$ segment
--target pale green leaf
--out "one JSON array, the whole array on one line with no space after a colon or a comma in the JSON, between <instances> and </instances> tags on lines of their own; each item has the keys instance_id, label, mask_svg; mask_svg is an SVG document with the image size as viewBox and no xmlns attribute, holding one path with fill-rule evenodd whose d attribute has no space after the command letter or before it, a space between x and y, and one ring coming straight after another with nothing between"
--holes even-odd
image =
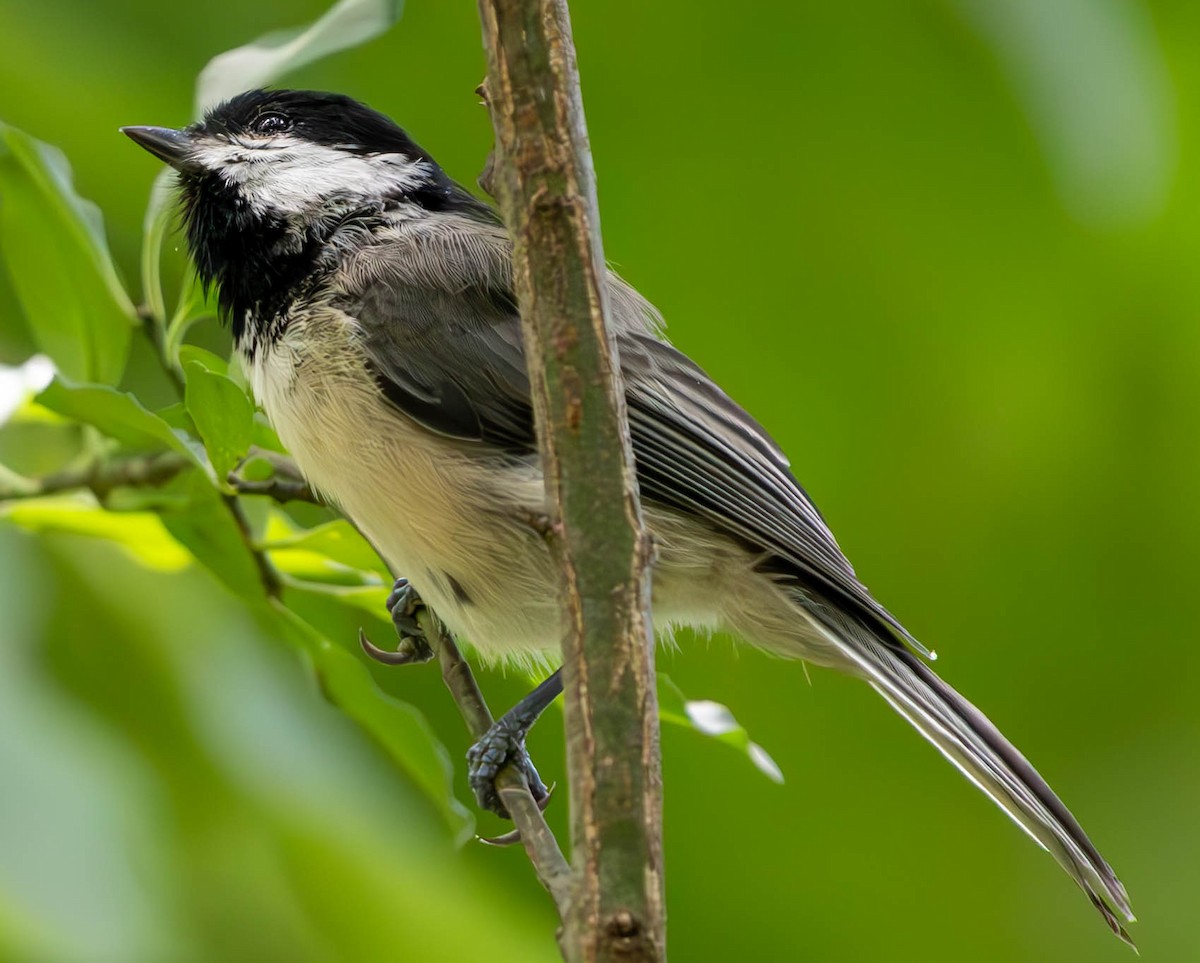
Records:
<instances>
[{"instance_id":1,"label":"pale green leaf","mask_svg":"<svg viewBox=\"0 0 1200 963\"><path fill-rule=\"evenodd\" d=\"M201 465L202 460L184 435L157 415L143 407L134 396L104 385L88 384L74 384L58 376L36 399L37 403L50 410L95 427L108 436L135 450L172 450L190 457Z\"/></svg>"},{"instance_id":2,"label":"pale green leaf","mask_svg":"<svg viewBox=\"0 0 1200 963\"><path fill-rule=\"evenodd\" d=\"M342 0L307 27L271 32L246 45L225 52L210 60L198 78L196 90L196 111L198 116L216 104L245 90L268 85L287 73L331 54L365 42L382 33L398 20L403 8L403 0Z\"/></svg>"},{"instance_id":3,"label":"pale green leaf","mask_svg":"<svg viewBox=\"0 0 1200 963\"><path fill-rule=\"evenodd\" d=\"M321 597L381 621L387 617L386 601L391 585L338 585L320 582L297 581L289 579L286 584L294 590L306 593L313 597Z\"/></svg>"},{"instance_id":4,"label":"pale green leaf","mask_svg":"<svg viewBox=\"0 0 1200 963\"><path fill-rule=\"evenodd\" d=\"M293 549L281 549L268 553L272 563L281 573L302 581L334 586L357 587L367 585L376 586L380 584L377 576L344 565L316 552Z\"/></svg>"},{"instance_id":5,"label":"pale green leaf","mask_svg":"<svg viewBox=\"0 0 1200 963\"><path fill-rule=\"evenodd\" d=\"M769 754L758 744L751 740L748 733L737 721L730 710L722 704L709 700L688 700L671 679L660 672L658 676L658 696L661 721L691 729L738 749L761 772L777 784L784 781L782 771Z\"/></svg>"},{"instance_id":6,"label":"pale green leaf","mask_svg":"<svg viewBox=\"0 0 1200 963\"><path fill-rule=\"evenodd\" d=\"M189 271L182 281L177 307L167 327L165 347L168 357L175 357L179 355L185 337L193 325L200 321L217 317L218 309L212 301L216 291L205 286L194 271Z\"/></svg>"},{"instance_id":7,"label":"pale green leaf","mask_svg":"<svg viewBox=\"0 0 1200 963\"><path fill-rule=\"evenodd\" d=\"M268 533L273 538L262 547L277 552L284 550L300 550L318 554L353 569L376 573L381 579L391 582L391 576L386 565L379 557L368 541L348 522L343 519L338 519L323 525L283 537L275 537L279 533L270 529Z\"/></svg>"},{"instance_id":8,"label":"pale green leaf","mask_svg":"<svg viewBox=\"0 0 1200 963\"><path fill-rule=\"evenodd\" d=\"M185 568L193 558L169 533L158 516L149 512L112 512L99 507L89 495L71 495L41 498L0 504L0 517L31 531L79 534L108 540L120 544L145 566L161 570L174 571Z\"/></svg>"},{"instance_id":9,"label":"pale green leaf","mask_svg":"<svg viewBox=\"0 0 1200 963\"><path fill-rule=\"evenodd\" d=\"M161 272L162 246L170 225L171 213L175 197L174 189L176 181L172 168L164 166L157 175L152 185L150 199L144 217L141 267L143 295L155 324L165 328L167 322Z\"/></svg>"},{"instance_id":10,"label":"pale green leaf","mask_svg":"<svg viewBox=\"0 0 1200 963\"><path fill-rule=\"evenodd\" d=\"M106 242L99 208L75 194L68 162L60 151L0 122L0 251L7 262L10 277L36 343L69 378L108 384L116 383L123 372L136 315L135 308L117 276Z\"/></svg>"}]
</instances>

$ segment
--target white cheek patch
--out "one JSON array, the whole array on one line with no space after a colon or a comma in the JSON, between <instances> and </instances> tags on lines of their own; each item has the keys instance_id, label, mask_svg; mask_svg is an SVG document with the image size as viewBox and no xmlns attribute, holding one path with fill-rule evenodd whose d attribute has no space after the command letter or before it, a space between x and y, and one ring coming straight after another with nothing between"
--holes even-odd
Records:
<instances>
[{"instance_id":1,"label":"white cheek patch","mask_svg":"<svg viewBox=\"0 0 1200 963\"><path fill-rule=\"evenodd\" d=\"M195 157L205 166L217 171L231 184L239 187L252 208L259 213L271 211L287 214L301 214L319 207L330 198L339 196L374 197L407 193L427 181L432 171L428 162L395 154L362 154L291 138L277 138L252 147L234 142L206 145L197 151Z\"/></svg>"}]
</instances>

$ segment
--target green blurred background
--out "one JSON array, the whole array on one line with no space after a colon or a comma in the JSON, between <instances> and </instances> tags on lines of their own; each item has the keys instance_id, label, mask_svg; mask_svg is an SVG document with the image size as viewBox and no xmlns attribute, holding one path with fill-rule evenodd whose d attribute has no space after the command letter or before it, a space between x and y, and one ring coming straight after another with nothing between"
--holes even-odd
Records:
<instances>
[{"instance_id":1,"label":"green blurred background","mask_svg":"<svg viewBox=\"0 0 1200 963\"><path fill-rule=\"evenodd\" d=\"M939 671L988 713L1046 774L1127 884L1142 921L1132 929L1146 960L1200 960L1194 920L1200 889L1200 658L1193 606L1199 558L1200 251L1200 5L1176 0L872 0L858 4L588 0L572 4L609 259L665 312L673 337L779 438L867 585L941 656ZM110 542L0 528L0 953L14 960L79 961L460 959L555 960L553 912L520 852L455 847L442 821L364 735L326 703L300 663L203 570L151 571ZM669 943L674 960L1130 960L1068 879L863 685L712 641L686 639L660 663L691 697L725 701L784 769L786 785L772 785L735 753L680 728L663 731ZM212 1L179 7L142 0L1 0L0 118L66 151L80 192L102 206L113 251L127 279L136 279L142 212L157 165L116 133L119 124L188 122L195 74L215 53L321 14L323 0ZM472 91L484 69L474 3L411 0L400 24L383 38L300 71L288 84L346 91L393 115L458 178L472 184L490 144L490 126ZM374 673L382 686L421 710L458 765L467 739L433 669ZM0 362L18 363L32 351L7 278L0 277ZM137 341L125 383L152 404L171 400L148 349ZM563 781L562 740L554 716L531 739L544 776ZM525 681L493 671L480 676L495 707L516 700ZM213 323L195 336L213 348L227 337Z\"/></svg>"}]
</instances>

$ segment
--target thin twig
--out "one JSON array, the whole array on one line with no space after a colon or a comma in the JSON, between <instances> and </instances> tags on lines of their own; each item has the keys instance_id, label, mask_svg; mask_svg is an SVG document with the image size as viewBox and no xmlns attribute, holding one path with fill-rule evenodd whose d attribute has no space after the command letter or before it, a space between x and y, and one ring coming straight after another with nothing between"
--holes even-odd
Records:
<instances>
[{"instance_id":1,"label":"thin twig","mask_svg":"<svg viewBox=\"0 0 1200 963\"><path fill-rule=\"evenodd\" d=\"M239 478L231 473L226 480L239 495L255 495L268 497L280 504L295 501L321 506L326 504L320 497L316 495L306 483L275 477L258 481Z\"/></svg>"},{"instance_id":2,"label":"thin twig","mask_svg":"<svg viewBox=\"0 0 1200 963\"><path fill-rule=\"evenodd\" d=\"M233 495L223 495L222 500L234 521L244 545L255 561L264 593L269 599L280 600L282 593L283 580L271 561L266 551L258 549L248 519L238 498Z\"/></svg>"},{"instance_id":3,"label":"thin twig","mask_svg":"<svg viewBox=\"0 0 1200 963\"><path fill-rule=\"evenodd\" d=\"M227 477L226 482L241 495L264 495L278 502L301 501L318 505L326 504L310 487L295 463L288 455L253 446L242 461ZM246 479L241 473L247 463L255 459L267 462L273 468L271 477L261 480Z\"/></svg>"},{"instance_id":4,"label":"thin twig","mask_svg":"<svg viewBox=\"0 0 1200 963\"><path fill-rule=\"evenodd\" d=\"M143 455L112 459L98 459L39 478L27 478L9 474L6 480L0 483L0 501L34 498L80 490L90 490L102 504L114 489L125 487L159 487L194 464L188 457L172 452L153 455Z\"/></svg>"},{"instance_id":5,"label":"thin twig","mask_svg":"<svg viewBox=\"0 0 1200 963\"><path fill-rule=\"evenodd\" d=\"M564 913L568 904L570 869L541 810L531 794L523 776L511 766L506 766L496 777L496 787L520 834L520 839L539 879L554 900L560 914ZM479 739L489 730L494 719L470 668L449 632L427 607L421 618L427 637L437 638L436 648L444 682L456 704L472 738Z\"/></svg>"}]
</instances>

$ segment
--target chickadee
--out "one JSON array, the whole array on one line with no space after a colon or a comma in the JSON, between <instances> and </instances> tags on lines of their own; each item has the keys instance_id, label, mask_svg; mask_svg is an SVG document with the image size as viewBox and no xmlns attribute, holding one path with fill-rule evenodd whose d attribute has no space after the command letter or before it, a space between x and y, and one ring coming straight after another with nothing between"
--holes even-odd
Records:
<instances>
[{"instance_id":1,"label":"chickadee","mask_svg":"<svg viewBox=\"0 0 1200 963\"><path fill-rule=\"evenodd\" d=\"M533 520L546 512L519 315L512 288L511 241L497 213L455 182L389 118L345 96L321 92L252 90L225 102L188 128L125 127L127 136L178 171L188 244L202 282L215 285L255 396L312 487L340 507L378 548L394 571L406 574L390 601L403 627L418 593L454 633L468 639L486 660L533 655L555 660L563 633L555 565ZM654 625L722 629L774 654L834 668L865 680L1070 873L1117 935L1129 940L1118 916L1133 920L1125 889L1065 806L1031 765L982 714L929 669L919 642L863 586L773 439L693 362L664 340L659 314L637 291L610 272L607 283L645 520L659 550L652 581ZM498 807L485 785L507 758L523 767L536 794L545 793L521 745L526 728L562 687L555 674L472 751L472 783L487 804ZM392 661L428 654L411 648Z\"/></svg>"}]
</instances>

